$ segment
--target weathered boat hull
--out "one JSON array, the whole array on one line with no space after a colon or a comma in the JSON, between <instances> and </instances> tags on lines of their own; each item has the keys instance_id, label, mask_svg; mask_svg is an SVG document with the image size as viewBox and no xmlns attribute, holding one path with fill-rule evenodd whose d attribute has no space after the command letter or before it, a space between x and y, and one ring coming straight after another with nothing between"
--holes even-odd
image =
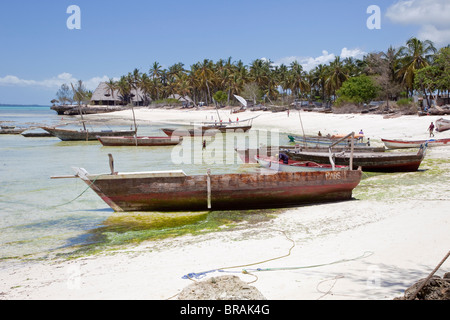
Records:
<instances>
[{"instance_id":1,"label":"weathered boat hull","mask_svg":"<svg viewBox=\"0 0 450 320\"><path fill-rule=\"evenodd\" d=\"M312 147L328 146L334 143L342 137L342 135L338 135L330 137L316 136L294 136L288 135L290 141L294 142L300 145ZM370 146L370 140L367 142L357 142L360 140L354 140L354 147L366 147ZM348 140L339 142L336 146L350 146L351 142L349 138ZM360 138L363 136L357 135L355 136Z\"/></svg>"},{"instance_id":2,"label":"weathered boat hull","mask_svg":"<svg viewBox=\"0 0 450 320\"><path fill-rule=\"evenodd\" d=\"M0 134L11 135L15 135L20 134L26 130L27 129L0 129Z\"/></svg>"},{"instance_id":3,"label":"weathered boat hull","mask_svg":"<svg viewBox=\"0 0 450 320\"><path fill-rule=\"evenodd\" d=\"M395 139L397 140L387 139L381 139L382 141L388 149L393 149L414 148L418 148L422 145L426 143L427 143L428 147L450 145L450 138L446 138L444 139L439 139L417 140L403 140Z\"/></svg>"},{"instance_id":4,"label":"weathered boat hull","mask_svg":"<svg viewBox=\"0 0 450 320\"><path fill-rule=\"evenodd\" d=\"M352 190L360 183L362 171L314 172L279 172L268 174L260 173L188 176L183 173L154 174L148 173L106 175L95 175L83 174L84 169L77 169L78 175L112 208L116 211L195 211L208 210L208 184L210 188L210 201L212 210L266 208L286 207L308 203L348 200L352 198Z\"/></svg>"},{"instance_id":5,"label":"weathered boat hull","mask_svg":"<svg viewBox=\"0 0 450 320\"><path fill-rule=\"evenodd\" d=\"M353 168L362 167L362 171L377 172L410 172L417 171L425 155L425 153L422 148L417 154L413 153L357 153L353 154ZM312 161L320 163L330 163L329 153L299 152L286 152L290 159L300 161ZM336 165L349 165L350 154L334 154L334 161Z\"/></svg>"},{"instance_id":6,"label":"weathered boat hull","mask_svg":"<svg viewBox=\"0 0 450 320\"><path fill-rule=\"evenodd\" d=\"M44 127L40 128L44 130L63 141L89 141L98 140L97 136L129 136L134 134L136 132L133 130L105 131L80 131L63 129Z\"/></svg>"},{"instance_id":7,"label":"weathered boat hull","mask_svg":"<svg viewBox=\"0 0 450 320\"><path fill-rule=\"evenodd\" d=\"M169 137L181 137L179 136L183 137L185 136L190 137L194 137L199 136L197 137L208 136L213 136L220 132L217 130L212 130L204 131L200 129L171 129L165 128L161 130Z\"/></svg>"},{"instance_id":8,"label":"weathered boat hull","mask_svg":"<svg viewBox=\"0 0 450 320\"><path fill-rule=\"evenodd\" d=\"M448 130L450 130L450 120L441 118L435 121L436 128L436 131L441 132Z\"/></svg>"},{"instance_id":9,"label":"weathered boat hull","mask_svg":"<svg viewBox=\"0 0 450 320\"><path fill-rule=\"evenodd\" d=\"M237 132L246 132L250 130L252 126L251 125L247 126L205 126L192 129L185 129L181 128L179 129L175 129L163 128L162 131L169 136L169 137L173 135L180 136L192 136L190 137L199 136L212 136L218 133Z\"/></svg>"},{"instance_id":10,"label":"weathered boat hull","mask_svg":"<svg viewBox=\"0 0 450 320\"><path fill-rule=\"evenodd\" d=\"M130 136L120 136L116 137L112 136L107 136L105 137L98 137L98 140L105 146L167 146L176 145L181 142L183 138L178 136L168 137L158 137L140 136L136 137Z\"/></svg>"},{"instance_id":11,"label":"weathered boat hull","mask_svg":"<svg viewBox=\"0 0 450 320\"><path fill-rule=\"evenodd\" d=\"M290 145L275 146L256 148L235 149L243 163L257 163L255 156L269 156L274 155L278 153L284 152L284 150L296 150L302 152L328 152L329 149L328 146L308 147ZM384 152L386 148L382 147L376 147L363 146L359 147L354 147L354 153L371 152ZM333 146L332 151L335 152L339 152L346 151L350 152L351 148L348 146Z\"/></svg>"}]
</instances>

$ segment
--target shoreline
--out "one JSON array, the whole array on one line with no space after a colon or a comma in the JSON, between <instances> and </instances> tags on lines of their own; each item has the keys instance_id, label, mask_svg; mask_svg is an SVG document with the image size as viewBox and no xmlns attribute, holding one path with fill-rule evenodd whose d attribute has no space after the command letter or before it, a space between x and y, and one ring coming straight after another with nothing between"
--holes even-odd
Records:
<instances>
[{"instance_id":1,"label":"shoreline","mask_svg":"<svg viewBox=\"0 0 450 320\"><path fill-rule=\"evenodd\" d=\"M199 281L226 274L236 275L256 288L269 300L312 300L321 299L370 300L390 300L401 295L412 284L428 275L448 251L450 219L447 212L450 199L446 190L450 190L450 147L438 147L427 150L427 157L432 161L442 162L442 180L426 180L427 169L413 173L382 176L393 179L384 195L378 195L382 191L371 190L372 180L381 176L368 177L354 195L355 200L283 209L273 220L252 225L243 224L235 230L225 230L196 236L186 235L170 239L148 241L72 260L54 259L27 261L2 261L0 265L0 299L44 299L48 300L69 299L146 299L153 300L174 299L192 280L181 278L186 274L254 263L274 259L247 268L268 268L272 271L250 271L248 275L241 272L244 267L226 269L228 273L211 272ZM314 134L321 130L322 134L358 132L361 128L377 144L380 138L428 138L427 126L442 116L405 116L385 120L382 115L301 113L302 129L298 112L291 110L290 114L259 112L261 116L253 120L253 129L273 129L281 132ZM175 124L209 120L217 114L216 110L183 110L135 109L136 120L145 123L165 121ZM127 110L109 114L87 115L88 119L110 119L129 122L133 114ZM243 119L259 115L257 111L229 115ZM422 180L417 187L396 182L416 178ZM450 261L446 261L436 275L450 271ZM448 132L435 133L435 138L450 136ZM228 115L220 110L221 117Z\"/></svg>"}]
</instances>

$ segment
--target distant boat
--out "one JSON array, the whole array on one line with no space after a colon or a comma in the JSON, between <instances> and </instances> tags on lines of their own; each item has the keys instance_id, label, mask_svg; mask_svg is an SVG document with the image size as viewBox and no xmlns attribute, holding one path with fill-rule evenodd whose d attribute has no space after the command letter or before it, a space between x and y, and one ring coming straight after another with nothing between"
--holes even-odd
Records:
<instances>
[{"instance_id":1,"label":"distant boat","mask_svg":"<svg viewBox=\"0 0 450 320\"><path fill-rule=\"evenodd\" d=\"M408 172L417 171L425 156L426 145L421 147L417 153L380 152L364 153L353 153L353 168L362 167L362 171L377 172ZM330 154L325 152L306 152L286 151L284 152L291 160L302 161L313 161L319 163L330 163ZM336 165L349 165L350 154L345 152L340 153L335 153L331 155Z\"/></svg>"},{"instance_id":2,"label":"distant boat","mask_svg":"<svg viewBox=\"0 0 450 320\"><path fill-rule=\"evenodd\" d=\"M385 144L386 148L391 149L413 148L417 148L426 143L427 143L428 147L450 145L450 138L446 138L442 139L434 139L412 140L390 139L381 139L384 144Z\"/></svg>"},{"instance_id":3,"label":"distant boat","mask_svg":"<svg viewBox=\"0 0 450 320\"><path fill-rule=\"evenodd\" d=\"M231 122L230 124L224 123L217 123L219 124L209 125L203 125L202 128L203 131L212 130L218 130L223 133L232 132L237 132L241 131L245 132L249 131L252 127L252 125L233 125Z\"/></svg>"},{"instance_id":4,"label":"distant boat","mask_svg":"<svg viewBox=\"0 0 450 320\"><path fill-rule=\"evenodd\" d=\"M212 136L218 133L219 133L219 131L213 130L204 131L199 128L200 129L188 129L180 128L176 129L164 128L162 130L168 137L177 136L187 136L191 137L200 136Z\"/></svg>"},{"instance_id":5,"label":"distant boat","mask_svg":"<svg viewBox=\"0 0 450 320\"><path fill-rule=\"evenodd\" d=\"M436 128L436 131L441 132L448 130L450 130L450 120L441 118L435 121Z\"/></svg>"},{"instance_id":6,"label":"distant boat","mask_svg":"<svg viewBox=\"0 0 450 320\"><path fill-rule=\"evenodd\" d=\"M26 130L27 129L21 128L17 128L14 126L9 126L3 125L5 126L0 126L0 134L20 134Z\"/></svg>"},{"instance_id":7,"label":"distant boat","mask_svg":"<svg viewBox=\"0 0 450 320\"><path fill-rule=\"evenodd\" d=\"M98 140L105 146L167 146L179 144L183 139L183 137L176 136L170 137L161 137L139 136L108 136L100 137L99 135Z\"/></svg>"},{"instance_id":8,"label":"distant boat","mask_svg":"<svg viewBox=\"0 0 450 320\"><path fill-rule=\"evenodd\" d=\"M290 141L300 145L309 146L327 146L332 144L343 137L342 135L326 136L310 136L312 135L299 136L287 135ZM367 142L354 142L354 148L359 147L370 146L370 137ZM336 145L341 146L350 145L350 140L343 140ZM355 139L362 139L363 135L355 135Z\"/></svg>"},{"instance_id":9,"label":"distant boat","mask_svg":"<svg viewBox=\"0 0 450 320\"><path fill-rule=\"evenodd\" d=\"M348 166L336 166L334 167L330 164L319 164L315 162L309 161L295 161L289 160L287 164L283 163L283 161L278 161L270 157L255 157L256 161L264 168L278 171L283 172L300 172L323 171L344 170L348 170Z\"/></svg>"},{"instance_id":10,"label":"distant boat","mask_svg":"<svg viewBox=\"0 0 450 320\"><path fill-rule=\"evenodd\" d=\"M53 135L51 133L47 132L24 132L23 131L22 136L27 137L53 137Z\"/></svg>"},{"instance_id":11,"label":"distant boat","mask_svg":"<svg viewBox=\"0 0 450 320\"><path fill-rule=\"evenodd\" d=\"M82 130L74 130L64 129L45 127L40 128L44 130L63 141L89 141L98 140L97 136L130 136L135 134L135 130L115 130L117 131L109 130L96 131Z\"/></svg>"},{"instance_id":12,"label":"distant boat","mask_svg":"<svg viewBox=\"0 0 450 320\"><path fill-rule=\"evenodd\" d=\"M53 127L39 127L44 130L63 141L91 141L98 140L97 136L131 136L136 134L137 130L136 122L134 116L134 109L132 108L135 130L109 130L93 131L89 131L86 127L85 122L83 118L83 113L80 105L78 108L79 114L81 118L81 122L84 128L79 130L61 129Z\"/></svg>"},{"instance_id":13,"label":"distant boat","mask_svg":"<svg viewBox=\"0 0 450 320\"><path fill-rule=\"evenodd\" d=\"M242 209L285 207L308 203L321 203L333 201L351 200L353 189L359 184L362 174L361 170L347 170L336 172L323 171L307 172L276 172L272 174L254 173L221 174L187 175L181 170L152 172L116 173L112 167L111 174L90 174L82 168L75 168L76 176L51 177L55 178L81 178L103 200L115 211L188 211Z\"/></svg>"}]
</instances>

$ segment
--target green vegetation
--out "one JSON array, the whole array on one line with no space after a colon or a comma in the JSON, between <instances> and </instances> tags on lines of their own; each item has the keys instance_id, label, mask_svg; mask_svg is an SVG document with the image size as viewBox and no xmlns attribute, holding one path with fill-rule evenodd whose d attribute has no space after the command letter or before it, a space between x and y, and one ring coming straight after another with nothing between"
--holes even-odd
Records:
<instances>
[{"instance_id":1,"label":"green vegetation","mask_svg":"<svg viewBox=\"0 0 450 320\"><path fill-rule=\"evenodd\" d=\"M365 75L354 77L344 82L340 89L337 92L338 97L337 104L348 102L351 102L356 104L367 103L377 97L378 92L379 88L375 84L372 79Z\"/></svg>"},{"instance_id":2,"label":"green vegetation","mask_svg":"<svg viewBox=\"0 0 450 320\"><path fill-rule=\"evenodd\" d=\"M428 94L437 92L441 95L449 95L450 85L450 46L437 50L432 42L427 40L423 41L413 37L408 40L404 46L398 48L390 47L385 51L369 53L361 59L335 57L328 65L322 64L307 72L297 60L287 65L276 65L268 59L256 59L246 66L241 60L233 61L231 57L214 61L207 59L197 62L187 68L180 62L163 69L159 62L154 62L146 73L136 69L116 81L112 79L106 83L112 95L116 89L123 104L129 104L136 89L140 89L144 98L144 105L148 105L151 101L166 99L175 94L190 97L196 106L201 103L211 104L215 101L221 104L238 104L233 98L233 94L240 95L256 103L267 102L281 104L288 104L298 99L326 102L335 102L338 98L359 103L372 99L385 100L397 100L405 91L405 98L411 97L414 92ZM75 98L76 89L73 94L63 95L61 101L70 100L80 101L81 97ZM368 92L355 93L355 86ZM373 88L373 83L378 89L375 95ZM368 83L366 76L373 81Z\"/></svg>"}]
</instances>

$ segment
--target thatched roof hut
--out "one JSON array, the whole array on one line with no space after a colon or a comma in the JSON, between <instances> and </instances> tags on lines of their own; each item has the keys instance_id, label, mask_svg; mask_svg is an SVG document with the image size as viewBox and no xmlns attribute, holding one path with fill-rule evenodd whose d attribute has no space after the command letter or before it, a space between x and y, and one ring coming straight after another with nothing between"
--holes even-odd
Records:
<instances>
[{"instance_id":1,"label":"thatched roof hut","mask_svg":"<svg viewBox=\"0 0 450 320\"><path fill-rule=\"evenodd\" d=\"M101 82L95 90L92 95L91 102L92 105L119 105L124 104L123 98L116 88L111 94L111 90L108 87L105 82ZM142 106L148 104L150 100L150 96L145 97L145 95L142 90L138 88L137 90L131 89L131 101L135 105Z\"/></svg>"}]
</instances>

